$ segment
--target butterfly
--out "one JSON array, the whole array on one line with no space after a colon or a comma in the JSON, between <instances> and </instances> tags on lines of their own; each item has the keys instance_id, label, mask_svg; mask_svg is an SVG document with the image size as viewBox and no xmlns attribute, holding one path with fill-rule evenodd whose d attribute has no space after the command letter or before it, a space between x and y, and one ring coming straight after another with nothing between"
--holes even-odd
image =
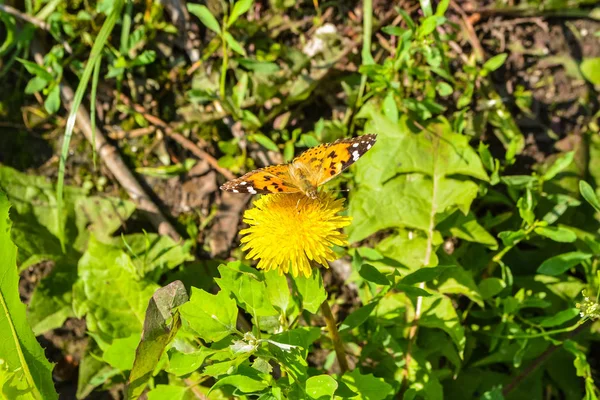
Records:
<instances>
[{"instance_id":1,"label":"butterfly","mask_svg":"<svg viewBox=\"0 0 600 400\"><path fill-rule=\"evenodd\" d=\"M348 139L341 139L331 143L326 143L309 149L293 159L291 163L270 166L252 171L239 178L230 181L220 186L221 190L236 193L265 194L274 193L296 193L300 192L313 199L317 197L317 188L338 175L355 162L363 155L372 148L376 141L376 135L371 134L361 136Z\"/></svg>"}]
</instances>

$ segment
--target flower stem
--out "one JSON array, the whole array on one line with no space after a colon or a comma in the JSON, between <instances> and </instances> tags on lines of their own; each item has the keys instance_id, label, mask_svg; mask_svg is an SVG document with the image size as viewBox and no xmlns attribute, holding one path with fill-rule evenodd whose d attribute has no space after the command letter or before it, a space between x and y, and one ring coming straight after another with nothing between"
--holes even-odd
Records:
<instances>
[{"instance_id":1,"label":"flower stem","mask_svg":"<svg viewBox=\"0 0 600 400\"><path fill-rule=\"evenodd\" d=\"M321 306L321 311L325 319L332 341L340 368L343 373L349 370L346 353L344 348L343 343L338 331L336 321L333 315L330 307L326 299Z\"/></svg>"}]
</instances>

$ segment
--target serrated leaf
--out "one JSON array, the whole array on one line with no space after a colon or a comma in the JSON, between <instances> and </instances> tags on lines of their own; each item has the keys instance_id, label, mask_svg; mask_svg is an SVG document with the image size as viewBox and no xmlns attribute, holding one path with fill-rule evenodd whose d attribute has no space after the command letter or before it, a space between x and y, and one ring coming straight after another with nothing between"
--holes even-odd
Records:
<instances>
[{"instance_id":1,"label":"serrated leaf","mask_svg":"<svg viewBox=\"0 0 600 400\"><path fill-rule=\"evenodd\" d=\"M559 275L579 264L583 261L591 258L592 254L575 251L562 254L552 257L546 260L537 268L537 273L554 276Z\"/></svg>"},{"instance_id":2,"label":"serrated leaf","mask_svg":"<svg viewBox=\"0 0 600 400\"><path fill-rule=\"evenodd\" d=\"M220 35L222 31L218 22L207 7L199 4L187 3L187 7L189 12L199 18L203 25L204 25L209 29Z\"/></svg>"},{"instance_id":3,"label":"serrated leaf","mask_svg":"<svg viewBox=\"0 0 600 400\"><path fill-rule=\"evenodd\" d=\"M366 400L381 400L385 399L392 394L393 388L381 378L377 378L371 374L362 375L358 369L353 370L355 371L345 373L339 380L349 387L349 389L356 393L360 394L360 398Z\"/></svg>"},{"instance_id":4,"label":"serrated leaf","mask_svg":"<svg viewBox=\"0 0 600 400\"><path fill-rule=\"evenodd\" d=\"M0 190L0 255L0 314L0 331L2 335L0 342L0 357L4 362L3 368L10 373L18 371L21 376L18 382L26 382L26 390L33 398L54 399L58 398L52 379L52 367L45 357L44 353L27 322L25 306L21 301L19 295L19 281L16 262L17 247L13 243L10 237L11 223L9 217L9 209L10 205L5 194ZM3 391L11 387L7 386Z\"/></svg>"},{"instance_id":5,"label":"serrated leaf","mask_svg":"<svg viewBox=\"0 0 600 400\"><path fill-rule=\"evenodd\" d=\"M189 302L180 307L180 312L183 320L187 321L190 327L203 339L207 341L218 341L235 332L236 332L236 323L238 311L235 300L231 299L225 290L221 290L215 295L210 294L203 290L199 289L193 287Z\"/></svg>"}]
</instances>

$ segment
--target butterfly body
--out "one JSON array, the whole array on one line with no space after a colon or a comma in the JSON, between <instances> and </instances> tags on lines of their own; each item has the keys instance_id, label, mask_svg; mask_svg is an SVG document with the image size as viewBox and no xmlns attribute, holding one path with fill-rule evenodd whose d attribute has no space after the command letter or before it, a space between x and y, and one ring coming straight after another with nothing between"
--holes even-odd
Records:
<instances>
[{"instance_id":1,"label":"butterfly body","mask_svg":"<svg viewBox=\"0 0 600 400\"><path fill-rule=\"evenodd\" d=\"M337 141L320 145L307 150L288 164L275 165L252 171L239 178L230 181L221 186L222 190L238 193L262 194L275 193L296 193L300 192L311 198L317 198L317 188L339 174L355 162L375 144L376 136L370 134L348 139L341 139Z\"/></svg>"}]
</instances>

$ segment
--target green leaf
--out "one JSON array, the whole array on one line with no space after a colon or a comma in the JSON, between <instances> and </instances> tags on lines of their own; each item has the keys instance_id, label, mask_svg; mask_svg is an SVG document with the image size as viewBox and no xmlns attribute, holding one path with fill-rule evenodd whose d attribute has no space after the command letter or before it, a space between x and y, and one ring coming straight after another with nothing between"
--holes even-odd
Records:
<instances>
[{"instance_id":1,"label":"green leaf","mask_svg":"<svg viewBox=\"0 0 600 400\"><path fill-rule=\"evenodd\" d=\"M506 53L502 53L494 56L485 62L482 68L488 72L492 72L496 70L501 67L504 63L508 56L508 54Z\"/></svg>"},{"instance_id":2,"label":"green leaf","mask_svg":"<svg viewBox=\"0 0 600 400\"><path fill-rule=\"evenodd\" d=\"M147 396L148 400L191 400L197 398L192 391L188 386L161 385L157 385L154 389L148 392Z\"/></svg>"},{"instance_id":3,"label":"green leaf","mask_svg":"<svg viewBox=\"0 0 600 400\"><path fill-rule=\"evenodd\" d=\"M135 333L141 333L147 301L158 287L156 283L139 278L131 258L120 249L97 241L92 237L89 242L88 248L81 258L78 265L78 272L79 280L74 287L74 294L73 307L78 318L86 315L87 329L92 332L101 334L107 340L127 337Z\"/></svg>"},{"instance_id":4,"label":"green leaf","mask_svg":"<svg viewBox=\"0 0 600 400\"><path fill-rule=\"evenodd\" d=\"M209 29L220 35L221 33L221 29L219 24L215 17L211 13L209 9L206 6L197 4L187 3L187 7L189 12L199 18L203 25L204 25Z\"/></svg>"},{"instance_id":5,"label":"green leaf","mask_svg":"<svg viewBox=\"0 0 600 400\"><path fill-rule=\"evenodd\" d=\"M215 389L223 386L230 385L235 387L237 391L244 393L253 393L258 392L264 389L269 386L267 382L263 379L258 378L244 375L230 375L226 377L221 379L216 383L212 386L211 391Z\"/></svg>"},{"instance_id":6,"label":"green leaf","mask_svg":"<svg viewBox=\"0 0 600 400\"><path fill-rule=\"evenodd\" d=\"M230 48L237 53L245 57L247 55L245 50L241 44L228 32L224 32L223 36L225 39Z\"/></svg>"},{"instance_id":7,"label":"green leaf","mask_svg":"<svg viewBox=\"0 0 600 400\"><path fill-rule=\"evenodd\" d=\"M360 394L360 398L366 400L383 400L393 393L393 388L381 378L377 378L371 374L362 375L358 369L353 370L355 371L345 373L340 379L349 389L356 393Z\"/></svg>"},{"instance_id":8,"label":"green leaf","mask_svg":"<svg viewBox=\"0 0 600 400\"><path fill-rule=\"evenodd\" d=\"M598 212L600 212L600 202L594 191L590 185L583 180L579 182L579 186L581 194L586 201Z\"/></svg>"},{"instance_id":9,"label":"green leaf","mask_svg":"<svg viewBox=\"0 0 600 400\"><path fill-rule=\"evenodd\" d=\"M275 152L279 152L279 148L278 147L271 139L266 136L262 134L255 134L251 136L251 139L255 141L267 149Z\"/></svg>"},{"instance_id":10,"label":"green leaf","mask_svg":"<svg viewBox=\"0 0 600 400\"><path fill-rule=\"evenodd\" d=\"M102 358L111 366L121 371L131 370L133 366L135 357L135 349L140 341L140 337L139 333L135 333L128 337L115 339L113 341L104 352Z\"/></svg>"},{"instance_id":11,"label":"green leaf","mask_svg":"<svg viewBox=\"0 0 600 400\"><path fill-rule=\"evenodd\" d=\"M438 21L439 17L434 15L431 15L426 18L422 21L420 26L418 29L417 34L419 38L422 38L430 34L434 31L438 24Z\"/></svg>"},{"instance_id":12,"label":"green leaf","mask_svg":"<svg viewBox=\"0 0 600 400\"><path fill-rule=\"evenodd\" d=\"M16 60L20 62L26 69L30 73L48 82L50 82L54 80L53 76L43 67L34 62L23 59L16 57Z\"/></svg>"},{"instance_id":13,"label":"green leaf","mask_svg":"<svg viewBox=\"0 0 600 400\"><path fill-rule=\"evenodd\" d=\"M458 209L466 214L471 203L478 193L478 184L463 177L466 176L488 181L487 175L476 152L470 146L466 136L453 133L449 124L445 121L430 124L425 131L415 134L409 129L405 116L396 124L374 111L367 112L364 106L357 117L370 117L364 130L378 134L378 141L357 165L356 180L360 186L351 198L348 212L353 218L353 224L347 228L350 242L361 240L382 229L401 227L414 228L429 231L432 218L441 213L450 213ZM386 165L385 168L373 168L374 165Z\"/></svg>"},{"instance_id":14,"label":"green leaf","mask_svg":"<svg viewBox=\"0 0 600 400\"><path fill-rule=\"evenodd\" d=\"M77 391L76 395L77 399L82 399L87 398L90 393L97 387L102 384L113 376L121 373L121 371L108 365L99 358L97 354L101 352L91 340L85 349L85 353L80 362L79 369L79 373L77 385Z\"/></svg>"},{"instance_id":15,"label":"green leaf","mask_svg":"<svg viewBox=\"0 0 600 400\"><path fill-rule=\"evenodd\" d=\"M400 283L398 283L393 287L397 290L406 294L410 297L414 298L421 297L427 297L432 296L432 294L426 290L425 290L421 288L412 286L413 285L408 285Z\"/></svg>"},{"instance_id":16,"label":"green leaf","mask_svg":"<svg viewBox=\"0 0 600 400\"><path fill-rule=\"evenodd\" d=\"M50 82L38 76L34 76L28 83L24 90L25 94L31 94L42 91L48 84Z\"/></svg>"},{"instance_id":17,"label":"green leaf","mask_svg":"<svg viewBox=\"0 0 600 400\"><path fill-rule=\"evenodd\" d=\"M248 267L240 262L231 262L226 265L222 265L218 268L221 278L215 279L220 288L228 292L232 293L242 308L243 308L254 316L270 316L277 315L277 311L273 307L270 302L263 276L256 269Z\"/></svg>"},{"instance_id":18,"label":"green leaf","mask_svg":"<svg viewBox=\"0 0 600 400\"><path fill-rule=\"evenodd\" d=\"M376 268L369 264L363 264L360 269L359 273L362 278L370 282L375 283L381 285L389 285L390 283L387 277L383 274Z\"/></svg>"},{"instance_id":19,"label":"green leaf","mask_svg":"<svg viewBox=\"0 0 600 400\"><path fill-rule=\"evenodd\" d=\"M290 291L286 277L275 270L271 270L263 273L265 280L266 290L270 303L277 309L278 309L285 314L290 306Z\"/></svg>"},{"instance_id":20,"label":"green leaf","mask_svg":"<svg viewBox=\"0 0 600 400\"><path fill-rule=\"evenodd\" d=\"M165 272L181 265L187 261L193 261L194 257L191 253L191 242L176 243L173 239L165 235L160 235L156 233L137 233L111 239L114 245L120 247L129 254L138 273L144 276L151 272L158 273Z\"/></svg>"},{"instance_id":21,"label":"green leaf","mask_svg":"<svg viewBox=\"0 0 600 400\"><path fill-rule=\"evenodd\" d=\"M331 376L327 375L318 375L310 377L306 382L305 387L306 393L310 399L321 400L328 400L333 399L334 392L338 389L338 383Z\"/></svg>"},{"instance_id":22,"label":"green leaf","mask_svg":"<svg viewBox=\"0 0 600 400\"><path fill-rule=\"evenodd\" d=\"M310 277L299 276L294 278L294 282L302 301L302 307L313 314L317 313L321 305L327 298L327 294L324 288L320 273L318 269L313 269L313 272Z\"/></svg>"},{"instance_id":23,"label":"green leaf","mask_svg":"<svg viewBox=\"0 0 600 400\"><path fill-rule=\"evenodd\" d=\"M454 265L441 265L434 267L426 267L419 269L412 273L407 275L401 279L400 283L407 285L412 285L416 283L427 282L435 279L449 268L454 268Z\"/></svg>"},{"instance_id":24,"label":"green leaf","mask_svg":"<svg viewBox=\"0 0 600 400\"><path fill-rule=\"evenodd\" d=\"M384 114L391 122L398 123L398 108L395 100L393 91L389 91L384 100L382 105Z\"/></svg>"},{"instance_id":25,"label":"green leaf","mask_svg":"<svg viewBox=\"0 0 600 400\"><path fill-rule=\"evenodd\" d=\"M496 250L498 247L498 243L494 237L481 226L472 212L470 212L466 215L459 211L456 211L437 226L437 229L444 233L448 233L448 236L452 236L472 242L484 244L492 250Z\"/></svg>"},{"instance_id":26,"label":"green leaf","mask_svg":"<svg viewBox=\"0 0 600 400\"><path fill-rule=\"evenodd\" d=\"M596 57L592 58L584 58L580 65L581 72L585 78L594 85L600 85L600 57Z\"/></svg>"},{"instance_id":27,"label":"green leaf","mask_svg":"<svg viewBox=\"0 0 600 400\"><path fill-rule=\"evenodd\" d=\"M271 336L269 340L276 342L301 347L302 351L303 357L306 358L311 345L318 339L321 337L321 332L319 328L313 327L302 327L300 328L291 329Z\"/></svg>"},{"instance_id":28,"label":"green leaf","mask_svg":"<svg viewBox=\"0 0 600 400\"><path fill-rule=\"evenodd\" d=\"M571 243L576 241L577 237L575 233L571 230L567 228L561 227L537 227L534 231L538 234L545 237L549 238L557 242Z\"/></svg>"},{"instance_id":29,"label":"green leaf","mask_svg":"<svg viewBox=\"0 0 600 400\"><path fill-rule=\"evenodd\" d=\"M494 277L490 277L492 278L487 278L483 280L479 283L479 290L483 299L483 300L487 300L493 297L502 291L506 287L506 283L501 279Z\"/></svg>"},{"instance_id":30,"label":"green leaf","mask_svg":"<svg viewBox=\"0 0 600 400\"><path fill-rule=\"evenodd\" d=\"M542 176L542 180L549 181L566 168L572 163L575 155L575 151L571 151L566 153L555 161Z\"/></svg>"},{"instance_id":31,"label":"green leaf","mask_svg":"<svg viewBox=\"0 0 600 400\"><path fill-rule=\"evenodd\" d=\"M482 296L473 278L472 272L466 270L460 266L448 269L442 273L438 279L439 280L438 291L445 294L461 294L466 296L481 307L484 307Z\"/></svg>"},{"instance_id":32,"label":"green leaf","mask_svg":"<svg viewBox=\"0 0 600 400\"><path fill-rule=\"evenodd\" d=\"M202 290L192 287L191 300L180 307L180 312L182 317L197 334L203 339L207 341L218 341L235 332L236 332L236 323L238 311L235 300L231 299L225 290L221 290L215 295L210 294Z\"/></svg>"},{"instance_id":33,"label":"green leaf","mask_svg":"<svg viewBox=\"0 0 600 400\"><path fill-rule=\"evenodd\" d=\"M571 268L592 257L592 254L576 251L562 254L552 257L544 261L537 270L538 273L553 276L560 275Z\"/></svg>"},{"instance_id":34,"label":"green leaf","mask_svg":"<svg viewBox=\"0 0 600 400\"><path fill-rule=\"evenodd\" d=\"M252 59L235 59L242 67L255 72L265 74L273 74L279 71L280 67L276 63L272 62L263 61L259 61Z\"/></svg>"},{"instance_id":35,"label":"green leaf","mask_svg":"<svg viewBox=\"0 0 600 400\"><path fill-rule=\"evenodd\" d=\"M370 303L352 312L344 321L339 328L340 332L343 331L352 329L361 325L366 321L374 309L378 304L377 300Z\"/></svg>"},{"instance_id":36,"label":"green leaf","mask_svg":"<svg viewBox=\"0 0 600 400\"><path fill-rule=\"evenodd\" d=\"M44 107L49 114L54 114L59 110L61 102L60 99L60 85L55 84L50 91L44 103Z\"/></svg>"},{"instance_id":37,"label":"green leaf","mask_svg":"<svg viewBox=\"0 0 600 400\"><path fill-rule=\"evenodd\" d=\"M552 316L547 317L540 321L539 324L540 326L548 328L549 327L553 327L561 325L566 322L571 320L579 315L580 310L577 308L568 308L570 309L563 310Z\"/></svg>"},{"instance_id":38,"label":"green leaf","mask_svg":"<svg viewBox=\"0 0 600 400\"><path fill-rule=\"evenodd\" d=\"M137 347L128 382L127 393L129 399L136 399L142 394L148 382L166 347L171 341L179 329L181 324L178 311L173 314L173 310L189 300L186 289L181 281L175 281L157 290L150 300L146 312L142 334L141 341L135 343ZM170 326L166 323L172 320Z\"/></svg>"},{"instance_id":39,"label":"green leaf","mask_svg":"<svg viewBox=\"0 0 600 400\"><path fill-rule=\"evenodd\" d=\"M180 352L173 348L168 351L169 363L166 372L179 376L187 375L200 368L207 357L215 353L215 351L202 346L199 350L187 353Z\"/></svg>"},{"instance_id":40,"label":"green leaf","mask_svg":"<svg viewBox=\"0 0 600 400\"><path fill-rule=\"evenodd\" d=\"M17 248L10 239L11 223L9 217L9 211L10 205L5 194L0 191L0 252L1 256L0 261L0 331L2 335L0 342L0 357L4 362L3 368L9 373L19 372L19 380L14 379L1 387L5 393L13 385L23 381L27 385L25 389L33 399L58 399L52 379L52 366L46 359L43 351L27 322L25 305L21 301L19 295L19 279L16 262ZM17 391L21 386L13 388Z\"/></svg>"},{"instance_id":41,"label":"green leaf","mask_svg":"<svg viewBox=\"0 0 600 400\"><path fill-rule=\"evenodd\" d=\"M436 296L424 297L422 305L422 315L418 322L418 326L441 329L448 334L456 346L462 359L466 343L465 333L463 326L449 297L441 295Z\"/></svg>"},{"instance_id":42,"label":"green leaf","mask_svg":"<svg viewBox=\"0 0 600 400\"><path fill-rule=\"evenodd\" d=\"M227 22L227 25L230 26L234 24L240 16L244 14L249 10L253 3L253 0L237 0L234 5L231 13Z\"/></svg>"}]
</instances>

